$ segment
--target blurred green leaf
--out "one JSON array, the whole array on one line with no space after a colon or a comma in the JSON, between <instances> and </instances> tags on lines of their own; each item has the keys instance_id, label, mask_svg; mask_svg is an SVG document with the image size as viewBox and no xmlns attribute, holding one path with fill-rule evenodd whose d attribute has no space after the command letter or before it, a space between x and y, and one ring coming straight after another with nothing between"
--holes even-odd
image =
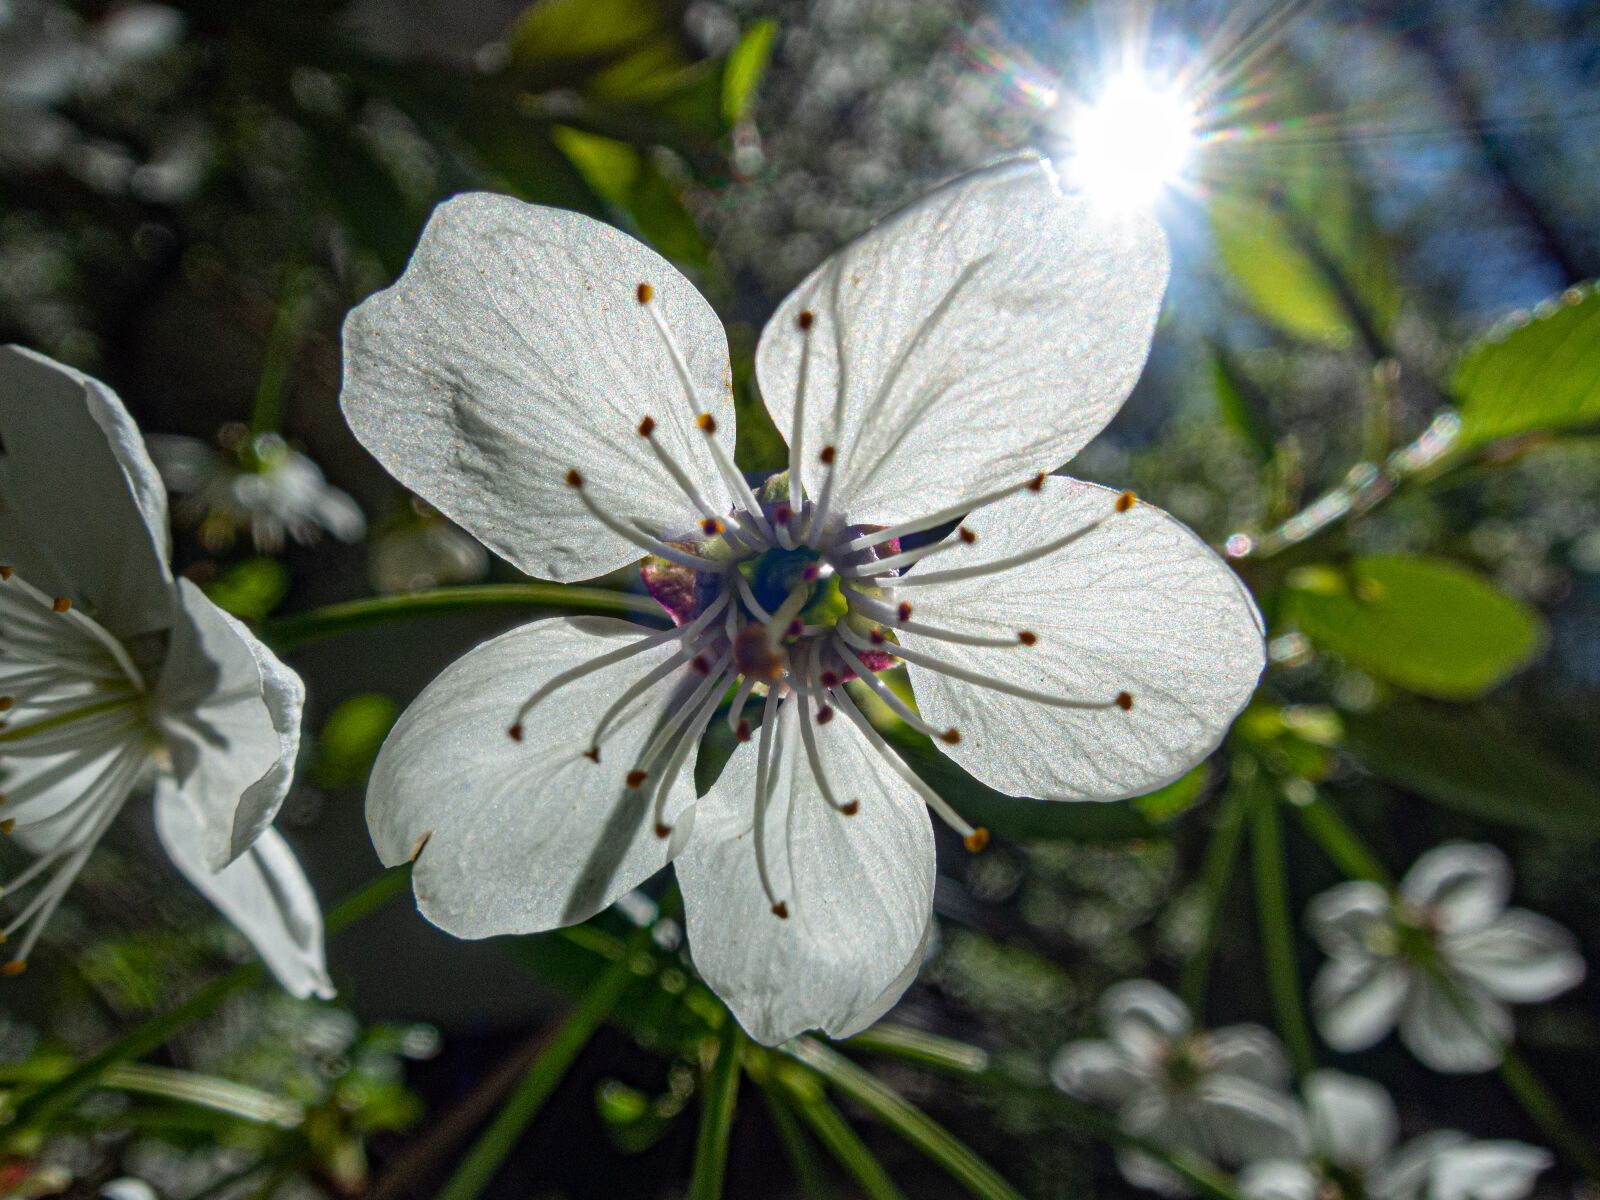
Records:
<instances>
[{"instance_id":1,"label":"blurred green leaf","mask_svg":"<svg viewBox=\"0 0 1600 1200\"><path fill-rule=\"evenodd\" d=\"M640 233L666 257L702 267L709 258L709 250L674 189L649 156L620 141L571 127L557 126L550 131L554 142L596 194L632 218Z\"/></svg>"},{"instance_id":2,"label":"blurred green leaf","mask_svg":"<svg viewBox=\"0 0 1600 1200\"><path fill-rule=\"evenodd\" d=\"M1542 622L1535 610L1502 592L1477 573L1446 560L1390 556L1355 559L1343 568L1307 567L1290 574L1284 612L1316 645L1369 674L1419 694L1444 699L1470 699L1488 691L1524 665L1537 651L1545 638Z\"/></svg>"},{"instance_id":3,"label":"blurred green leaf","mask_svg":"<svg viewBox=\"0 0 1600 1200\"><path fill-rule=\"evenodd\" d=\"M337 705L322 726L312 776L320 787L350 786L359 783L365 776L399 713L398 704L389 696L379 693L363 693L348 698Z\"/></svg>"},{"instance_id":4,"label":"blurred green leaf","mask_svg":"<svg viewBox=\"0 0 1600 1200\"><path fill-rule=\"evenodd\" d=\"M1593 283L1572 290L1534 311L1532 315L1475 344L1456 373L1453 389L1461 407L1460 445L1481 444L1516 434L1600 425L1600 290Z\"/></svg>"},{"instance_id":5,"label":"blurred green leaf","mask_svg":"<svg viewBox=\"0 0 1600 1200\"><path fill-rule=\"evenodd\" d=\"M1159 823L1168 822L1192 808L1202 797L1210 774L1208 764L1202 763L1172 782L1156 790L1129 801L1133 808L1149 820Z\"/></svg>"},{"instance_id":6,"label":"blurred green leaf","mask_svg":"<svg viewBox=\"0 0 1600 1200\"><path fill-rule=\"evenodd\" d=\"M747 116L770 59L777 32L777 23L770 18L757 22L745 31L724 62L722 80L722 109L724 121L730 126Z\"/></svg>"},{"instance_id":7,"label":"blurred green leaf","mask_svg":"<svg viewBox=\"0 0 1600 1200\"><path fill-rule=\"evenodd\" d=\"M1239 369L1238 364L1219 346L1212 354L1212 373L1219 410L1224 423L1248 443L1263 463L1271 461L1275 453L1275 440L1272 433L1265 398Z\"/></svg>"},{"instance_id":8,"label":"blurred green leaf","mask_svg":"<svg viewBox=\"0 0 1600 1200\"><path fill-rule=\"evenodd\" d=\"M507 40L514 59L521 64L616 56L662 32L662 9L654 0L539 0L524 11L513 26Z\"/></svg>"},{"instance_id":9,"label":"blurred green leaf","mask_svg":"<svg viewBox=\"0 0 1600 1200\"><path fill-rule=\"evenodd\" d=\"M1536 746L1491 727L1477 715L1455 711L1445 713L1414 705L1396 705L1368 714L1346 714L1346 749L1376 774L1450 808L1491 821L1531 830L1556 838L1591 841L1600 836L1600 789L1590 780L1550 759Z\"/></svg>"},{"instance_id":10,"label":"blurred green leaf","mask_svg":"<svg viewBox=\"0 0 1600 1200\"><path fill-rule=\"evenodd\" d=\"M288 569L275 559L260 557L241 562L230 567L204 589L208 598L231 615L247 621L262 621L275 610L287 593L290 583Z\"/></svg>"}]
</instances>

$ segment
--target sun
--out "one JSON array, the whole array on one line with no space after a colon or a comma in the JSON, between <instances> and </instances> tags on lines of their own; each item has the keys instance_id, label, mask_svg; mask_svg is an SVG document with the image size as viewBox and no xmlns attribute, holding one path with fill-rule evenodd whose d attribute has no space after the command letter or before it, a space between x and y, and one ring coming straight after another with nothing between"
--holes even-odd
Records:
<instances>
[{"instance_id":1,"label":"sun","mask_svg":"<svg viewBox=\"0 0 1600 1200\"><path fill-rule=\"evenodd\" d=\"M1071 104L1065 118L1064 166L1069 181L1088 196L1112 208L1150 207L1171 186L1182 181L1196 143L1196 112L1194 104L1176 88L1160 86L1136 69L1127 69L1111 77L1092 101Z\"/></svg>"}]
</instances>

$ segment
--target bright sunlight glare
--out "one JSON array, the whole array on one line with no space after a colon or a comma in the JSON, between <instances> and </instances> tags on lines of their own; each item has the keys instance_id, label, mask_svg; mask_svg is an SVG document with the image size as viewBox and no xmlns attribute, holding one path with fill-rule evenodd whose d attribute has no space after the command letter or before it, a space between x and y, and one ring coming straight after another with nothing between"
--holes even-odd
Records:
<instances>
[{"instance_id":1,"label":"bright sunlight glare","mask_svg":"<svg viewBox=\"0 0 1600 1200\"><path fill-rule=\"evenodd\" d=\"M1086 195L1114 208L1149 206L1182 177L1194 147L1196 116L1193 104L1175 89L1161 89L1135 69L1111 77L1095 100L1075 107L1067 117L1067 168L1070 179Z\"/></svg>"}]
</instances>

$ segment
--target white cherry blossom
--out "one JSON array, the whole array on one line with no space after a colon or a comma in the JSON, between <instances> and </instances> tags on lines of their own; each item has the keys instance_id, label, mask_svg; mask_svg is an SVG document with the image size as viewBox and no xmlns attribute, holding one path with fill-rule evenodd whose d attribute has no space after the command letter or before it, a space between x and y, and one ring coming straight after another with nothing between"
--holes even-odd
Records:
<instances>
[{"instance_id":1,"label":"white cherry blossom","mask_svg":"<svg viewBox=\"0 0 1600 1200\"><path fill-rule=\"evenodd\" d=\"M1326 1069L1307 1076L1302 1089L1309 1118L1310 1141L1302 1154L1256 1162L1239 1175L1239 1190L1249 1200L1467 1200L1521 1200L1531 1192L1538 1174L1552 1165L1553 1158L1547 1150L1512 1140L1478 1140L1456 1130L1429 1131L1399 1146L1399 1119L1389 1094L1376 1083Z\"/></svg>"},{"instance_id":2,"label":"white cherry blossom","mask_svg":"<svg viewBox=\"0 0 1600 1200\"><path fill-rule=\"evenodd\" d=\"M1308 926L1329 957L1312 984L1315 1019L1325 1041L1337 1051L1359 1051L1376 1043L1398 1024L1400 1040L1426 1065L1440 1072L1480 1072L1498 1065L1513 1032L1509 1003L1542 1002L1578 984L1586 968L1570 933L1544 916L1507 906L1512 880L1507 858L1493 846L1449 843L1425 853L1409 870L1393 896L1376 883L1352 880L1315 897L1308 910Z\"/></svg>"},{"instance_id":3,"label":"white cherry blossom","mask_svg":"<svg viewBox=\"0 0 1600 1200\"><path fill-rule=\"evenodd\" d=\"M1303 1112L1288 1091L1291 1070L1280 1042L1266 1029L1256 1025L1237 1025L1209 1031L1197 1029L1186 1006L1168 990L1148 980L1133 980L1113 986L1101 999L1100 1012L1107 1039L1076 1041L1062 1048L1052 1066L1052 1080L1066 1093L1113 1109L1123 1130L1171 1151L1183 1151L1222 1165L1239 1166L1259 1159L1293 1155L1305 1145L1308 1135ZM1187 1191L1180 1179L1164 1165L1136 1149L1122 1149L1116 1159L1125 1179L1136 1185L1176 1196Z\"/></svg>"},{"instance_id":4,"label":"white cherry blossom","mask_svg":"<svg viewBox=\"0 0 1600 1200\"><path fill-rule=\"evenodd\" d=\"M708 303L666 261L626 235L583 216L478 193L441 205L400 281L357 308L346 325L343 406L354 432L404 484L528 573L563 581L591 578L648 555L645 577L678 626L660 634L607 618L540 620L475 648L427 688L389 735L369 784L368 823L384 862L414 860L417 903L433 922L461 937L535 931L584 919L676 858L694 963L755 1038L774 1043L812 1026L843 1035L875 1020L914 977L930 927L934 864L929 808L978 848L985 838L907 767L863 716L850 687L872 690L976 777L1004 791L1058 801L1126 798L1176 778L1212 750L1251 691L1264 661L1260 619L1240 581L1182 524L1128 494L1049 475L1105 425L1133 386L1147 353L1168 269L1164 238L1146 217L1110 222L1058 189L1048 163L1025 158L969 175L892 217L819 267L777 310L755 356L764 401L789 442L791 470L753 487L732 462L734 404L726 338ZM710 721L724 718L744 744L697 803L691 757ZM877 672L905 663L921 711L889 692Z\"/></svg>"},{"instance_id":5,"label":"white cherry blossom","mask_svg":"<svg viewBox=\"0 0 1600 1200\"><path fill-rule=\"evenodd\" d=\"M252 943L286 988L298 995L332 995L324 964L320 911L288 844L269 826L288 790L298 742L303 689L299 678L194 585L170 573L166 496L137 429L115 394L99 382L25 349L0 347L0 746L0 826L37 856L3 887L18 906L2 928L14 952L3 973L16 974L98 842L135 793L153 790L156 833L175 865Z\"/></svg>"}]
</instances>

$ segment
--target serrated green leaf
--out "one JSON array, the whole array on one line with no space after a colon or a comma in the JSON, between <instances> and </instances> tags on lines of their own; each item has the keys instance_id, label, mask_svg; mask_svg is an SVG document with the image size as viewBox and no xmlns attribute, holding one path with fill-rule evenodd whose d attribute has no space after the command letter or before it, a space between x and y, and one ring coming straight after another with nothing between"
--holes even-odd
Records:
<instances>
[{"instance_id":1,"label":"serrated green leaf","mask_svg":"<svg viewBox=\"0 0 1600 1200\"><path fill-rule=\"evenodd\" d=\"M1391 556L1358 558L1341 568L1323 566L1300 569L1289 576L1284 615L1318 646L1373 676L1421 695L1445 699L1470 699L1490 690L1528 662L1545 639L1542 620L1532 608L1500 591L1485 577L1447 560Z\"/></svg>"},{"instance_id":2,"label":"serrated green leaf","mask_svg":"<svg viewBox=\"0 0 1600 1200\"><path fill-rule=\"evenodd\" d=\"M1456 374L1453 390L1459 402L1461 420L1460 445L1476 445L1514 435L1546 430L1561 430L1600 425L1600 292L1593 283L1572 290L1536 309L1531 315L1500 329L1471 348Z\"/></svg>"},{"instance_id":3,"label":"serrated green leaf","mask_svg":"<svg viewBox=\"0 0 1600 1200\"><path fill-rule=\"evenodd\" d=\"M1419 706L1395 705L1373 713L1345 716L1345 748L1373 772L1442 805L1479 818L1531 830L1556 838L1593 840L1600 836L1600 790L1592 781L1552 760L1534 745L1496 730L1474 714L1436 712Z\"/></svg>"},{"instance_id":4,"label":"serrated green leaf","mask_svg":"<svg viewBox=\"0 0 1600 1200\"><path fill-rule=\"evenodd\" d=\"M777 23L770 18L757 22L747 29L725 59L722 78L722 109L725 122L730 126L748 115L756 92L765 74L777 33Z\"/></svg>"}]
</instances>

